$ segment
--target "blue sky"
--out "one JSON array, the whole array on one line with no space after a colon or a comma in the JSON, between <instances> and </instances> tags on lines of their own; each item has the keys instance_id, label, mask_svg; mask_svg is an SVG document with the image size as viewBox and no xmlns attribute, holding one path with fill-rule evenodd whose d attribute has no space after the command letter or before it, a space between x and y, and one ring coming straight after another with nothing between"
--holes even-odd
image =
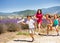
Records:
<instances>
[{"instance_id":1,"label":"blue sky","mask_svg":"<svg viewBox=\"0 0 60 43\"><path fill-rule=\"evenodd\" d=\"M47 8L55 6L60 6L60 0L0 0L0 12L12 12L24 10L28 9L35 10L43 8Z\"/></svg>"}]
</instances>

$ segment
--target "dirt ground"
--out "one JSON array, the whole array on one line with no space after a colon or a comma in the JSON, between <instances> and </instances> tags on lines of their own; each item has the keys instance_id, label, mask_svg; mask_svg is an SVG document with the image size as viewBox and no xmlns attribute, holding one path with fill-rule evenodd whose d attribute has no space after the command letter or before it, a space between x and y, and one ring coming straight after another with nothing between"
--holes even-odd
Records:
<instances>
[{"instance_id":1,"label":"dirt ground","mask_svg":"<svg viewBox=\"0 0 60 43\"><path fill-rule=\"evenodd\" d=\"M50 33L47 37L46 32L42 32L41 30L42 34L40 35L34 35L35 40L32 42L30 41L32 40L30 36L28 35L17 35L18 32L8 32L1 34L0 35L0 43L60 43L60 35L58 36L56 36L56 32L54 31L51 32L50 30ZM60 33L60 32L59 31L59 33Z\"/></svg>"},{"instance_id":2,"label":"dirt ground","mask_svg":"<svg viewBox=\"0 0 60 43\"><path fill-rule=\"evenodd\" d=\"M26 36L22 37L22 36L18 38L15 38L7 42L7 43L60 43L60 36L53 36L55 37L51 36L35 36L35 40L32 42L31 42L31 38Z\"/></svg>"}]
</instances>

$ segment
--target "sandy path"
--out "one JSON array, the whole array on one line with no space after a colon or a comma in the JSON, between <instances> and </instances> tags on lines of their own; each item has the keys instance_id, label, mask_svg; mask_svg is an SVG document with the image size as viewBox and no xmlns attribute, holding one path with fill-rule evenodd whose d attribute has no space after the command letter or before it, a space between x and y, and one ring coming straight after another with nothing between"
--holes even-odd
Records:
<instances>
[{"instance_id":1,"label":"sandy path","mask_svg":"<svg viewBox=\"0 0 60 43\"><path fill-rule=\"evenodd\" d=\"M8 43L60 43L60 36L41 36L37 35L36 37L35 35L35 40L32 42L28 42L31 41L31 38L26 36L22 37L15 38L7 42Z\"/></svg>"}]
</instances>

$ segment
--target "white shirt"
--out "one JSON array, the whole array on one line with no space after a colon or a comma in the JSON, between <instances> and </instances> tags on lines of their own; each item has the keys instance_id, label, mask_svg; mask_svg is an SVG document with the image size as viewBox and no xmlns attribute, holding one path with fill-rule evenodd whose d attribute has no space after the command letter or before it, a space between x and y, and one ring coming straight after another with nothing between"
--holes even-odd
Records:
<instances>
[{"instance_id":1,"label":"white shirt","mask_svg":"<svg viewBox=\"0 0 60 43\"><path fill-rule=\"evenodd\" d=\"M26 23L27 25L28 23L29 28L34 28L34 22L35 24L34 20L30 19L31 20L27 20Z\"/></svg>"},{"instance_id":2,"label":"white shirt","mask_svg":"<svg viewBox=\"0 0 60 43\"><path fill-rule=\"evenodd\" d=\"M28 21L27 19L26 24L28 24L29 28L34 28L34 25L35 21L31 19L29 20ZM24 19L21 20L16 23L19 23L25 21Z\"/></svg>"}]
</instances>

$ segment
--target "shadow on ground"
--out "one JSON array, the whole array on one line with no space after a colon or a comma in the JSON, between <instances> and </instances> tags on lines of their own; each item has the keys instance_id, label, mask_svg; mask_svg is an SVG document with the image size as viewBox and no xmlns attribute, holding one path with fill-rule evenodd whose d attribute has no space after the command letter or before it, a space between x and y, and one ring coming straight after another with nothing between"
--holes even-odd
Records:
<instances>
[{"instance_id":1,"label":"shadow on ground","mask_svg":"<svg viewBox=\"0 0 60 43\"><path fill-rule=\"evenodd\" d=\"M27 42L32 42L34 41L26 40L13 40L16 41Z\"/></svg>"},{"instance_id":2,"label":"shadow on ground","mask_svg":"<svg viewBox=\"0 0 60 43\"><path fill-rule=\"evenodd\" d=\"M60 36L60 35L49 35L43 34L39 34L37 35L44 36Z\"/></svg>"}]
</instances>

